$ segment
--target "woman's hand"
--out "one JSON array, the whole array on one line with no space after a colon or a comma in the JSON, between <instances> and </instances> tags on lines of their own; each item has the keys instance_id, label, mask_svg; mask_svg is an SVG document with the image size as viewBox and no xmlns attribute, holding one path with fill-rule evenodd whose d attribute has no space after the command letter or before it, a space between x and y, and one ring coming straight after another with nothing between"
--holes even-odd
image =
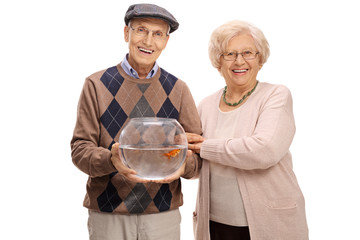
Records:
<instances>
[{"instance_id":1,"label":"woman's hand","mask_svg":"<svg viewBox=\"0 0 360 240\"><path fill-rule=\"evenodd\" d=\"M205 139L200 135L193 133L186 133L188 144L188 149L194 151L196 153L200 153L200 148L201 150L202 143Z\"/></svg>"},{"instance_id":2,"label":"woman's hand","mask_svg":"<svg viewBox=\"0 0 360 240\"><path fill-rule=\"evenodd\" d=\"M117 170L119 174L123 175L127 180L134 182L140 182L145 183L150 181L141 178L136 175L137 174L135 170L131 169L124 165L120 158L119 151L119 143L116 143L112 145L111 151L112 157L111 155L111 160L114 166Z\"/></svg>"}]
</instances>

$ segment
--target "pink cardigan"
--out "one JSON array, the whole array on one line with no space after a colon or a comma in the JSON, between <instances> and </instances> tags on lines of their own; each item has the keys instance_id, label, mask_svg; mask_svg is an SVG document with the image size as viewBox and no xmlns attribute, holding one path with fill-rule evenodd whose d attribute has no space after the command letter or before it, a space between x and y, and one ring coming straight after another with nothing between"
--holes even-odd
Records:
<instances>
[{"instance_id":1,"label":"pink cardigan","mask_svg":"<svg viewBox=\"0 0 360 240\"><path fill-rule=\"evenodd\" d=\"M204 140L202 145L200 156L204 159L199 181L198 197L194 214L194 232L196 240L209 240L209 161L237 168L237 179L242 195L252 240L308 240L308 231L306 219L304 198L292 169L292 159L289 150L295 131L295 126L292 107L292 99L290 91L284 86L259 82L257 88L244 104L240 107L242 117L237 122L236 138L222 139L214 139L213 135L217 122L218 106L221 99L222 89L204 99L199 105L198 109L202 123Z\"/></svg>"}]
</instances>

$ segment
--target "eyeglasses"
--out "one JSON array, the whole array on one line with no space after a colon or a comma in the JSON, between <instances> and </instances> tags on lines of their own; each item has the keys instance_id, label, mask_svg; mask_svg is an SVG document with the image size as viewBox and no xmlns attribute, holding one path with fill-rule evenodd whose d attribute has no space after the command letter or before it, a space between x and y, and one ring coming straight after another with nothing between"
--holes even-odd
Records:
<instances>
[{"instance_id":1,"label":"eyeglasses","mask_svg":"<svg viewBox=\"0 0 360 240\"><path fill-rule=\"evenodd\" d=\"M143 37L148 36L149 32L152 32L152 35L155 40L164 40L169 35L161 31L153 31L148 29L144 27L140 27L134 28L131 26L129 27L134 31L136 35Z\"/></svg>"},{"instance_id":2,"label":"eyeglasses","mask_svg":"<svg viewBox=\"0 0 360 240\"><path fill-rule=\"evenodd\" d=\"M242 56L244 60L252 60L256 58L259 53L260 52L256 52L247 50L246 51L240 52L232 52L224 53L219 56L221 56L227 61L235 61L238 57L238 55L240 55Z\"/></svg>"}]
</instances>

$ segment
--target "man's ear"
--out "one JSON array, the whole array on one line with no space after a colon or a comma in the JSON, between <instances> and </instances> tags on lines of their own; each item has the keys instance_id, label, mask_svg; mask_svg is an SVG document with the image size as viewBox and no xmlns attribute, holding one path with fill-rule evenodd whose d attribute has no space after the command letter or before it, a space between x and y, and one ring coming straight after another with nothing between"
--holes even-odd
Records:
<instances>
[{"instance_id":1,"label":"man's ear","mask_svg":"<svg viewBox=\"0 0 360 240\"><path fill-rule=\"evenodd\" d=\"M126 26L124 28L124 38L125 42L129 42L129 28L130 27Z\"/></svg>"}]
</instances>

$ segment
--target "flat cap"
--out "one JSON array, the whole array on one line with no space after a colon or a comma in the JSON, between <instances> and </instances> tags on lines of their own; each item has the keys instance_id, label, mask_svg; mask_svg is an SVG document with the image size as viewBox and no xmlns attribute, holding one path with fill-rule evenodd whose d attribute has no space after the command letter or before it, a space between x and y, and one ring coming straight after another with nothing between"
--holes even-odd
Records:
<instances>
[{"instance_id":1,"label":"flat cap","mask_svg":"<svg viewBox=\"0 0 360 240\"><path fill-rule=\"evenodd\" d=\"M172 14L165 9L156 5L152 4L134 4L129 7L125 15L125 24L128 25L129 21L133 18L155 18L160 19L167 22L169 24L170 28L170 33L171 33L178 29L179 25L179 24Z\"/></svg>"}]
</instances>

